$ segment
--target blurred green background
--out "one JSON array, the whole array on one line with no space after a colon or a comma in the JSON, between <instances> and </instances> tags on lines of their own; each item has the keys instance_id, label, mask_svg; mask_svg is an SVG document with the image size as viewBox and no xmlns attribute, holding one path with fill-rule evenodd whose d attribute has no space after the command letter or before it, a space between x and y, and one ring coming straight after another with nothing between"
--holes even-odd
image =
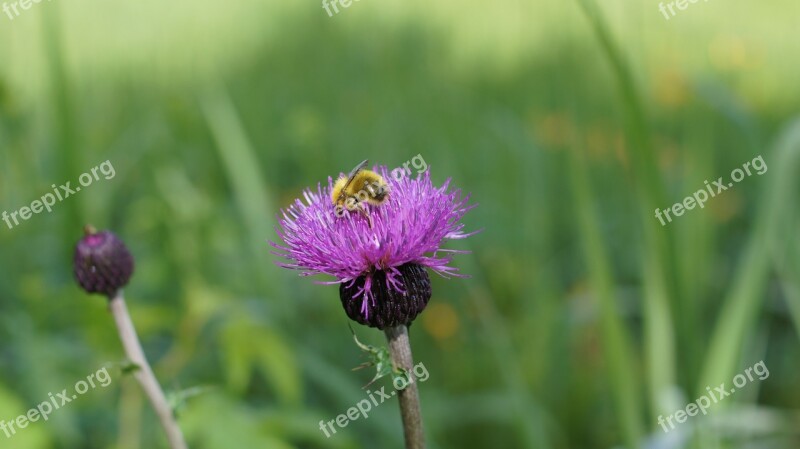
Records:
<instances>
[{"instance_id":1,"label":"blurred green background","mask_svg":"<svg viewBox=\"0 0 800 449\"><path fill-rule=\"evenodd\" d=\"M172 392L201 387L181 408L180 420L192 448L400 448L403 439L396 402L389 402L327 439L318 427L363 399L372 372L350 370L365 360L351 336L335 287L318 285L276 266L267 241L275 239L276 215L305 189L366 159L394 168L420 154L437 184L449 178L481 205L466 216L467 229L484 232L446 247L473 251L454 262L471 279L433 279L434 298L410 331L416 360L426 365L431 377L420 388L429 448L800 448L800 352L800 257L797 173L800 145L797 26L800 6L796 1L694 3L667 21L654 1L475 2L362 0L330 18L318 2L57 0L38 3L12 20L0 14L0 210L15 211L108 159L117 172L12 229L0 223L0 414L6 422L124 355L103 298L84 295L71 279L71 253L85 223L117 232L134 252L138 269L126 292L133 317L159 380ZM113 385L90 393L9 439L0 433L0 447L18 449L164 448L166 442L136 383L112 365ZM666 435L656 422L763 359L771 373ZM653 215L761 154L768 168L662 228ZM382 333L358 326L360 340L383 345Z\"/></svg>"}]
</instances>

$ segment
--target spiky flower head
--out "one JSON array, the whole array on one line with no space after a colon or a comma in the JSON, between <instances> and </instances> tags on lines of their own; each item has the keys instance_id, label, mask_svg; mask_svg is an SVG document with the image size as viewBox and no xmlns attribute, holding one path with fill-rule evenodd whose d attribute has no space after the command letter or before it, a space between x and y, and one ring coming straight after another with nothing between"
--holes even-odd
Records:
<instances>
[{"instance_id":1,"label":"spiky flower head","mask_svg":"<svg viewBox=\"0 0 800 449\"><path fill-rule=\"evenodd\" d=\"M389 199L379 206L363 204L367 212L344 211L344 216L337 216L331 197L333 179L329 178L326 186L319 184L315 190L309 189L287 209L283 210L277 231L283 243L271 243L275 254L286 259L280 266L301 271L301 275L325 274L335 279L319 283L340 284L340 298L348 316L359 323L381 329L402 324L409 325L425 307L431 295L431 287L426 268L444 277L463 277L451 263L454 254L464 252L441 248L445 240L466 238L474 233L463 233L462 216L473 207L458 189L450 190L450 179L439 187L433 185L428 171L414 179L404 176L398 179L389 175L385 165L373 169L384 177L389 186Z\"/></svg>"},{"instance_id":2,"label":"spiky flower head","mask_svg":"<svg viewBox=\"0 0 800 449\"><path fill-rule=\"evenodd\" d=\"M86 226L85 231L85 236L77 243L74 256L74 274L80 286L88 293L100 293L111 297L120 289L127 284L134 270L134 260L124 243L115 235L109 231L97 232L92 226Z\"/></svg>"}]
</instances>

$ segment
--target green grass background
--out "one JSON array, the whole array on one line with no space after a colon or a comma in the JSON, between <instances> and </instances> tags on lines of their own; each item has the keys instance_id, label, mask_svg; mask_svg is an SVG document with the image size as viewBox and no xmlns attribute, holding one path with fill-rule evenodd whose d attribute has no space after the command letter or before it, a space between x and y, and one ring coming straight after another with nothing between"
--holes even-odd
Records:
<instances>
[{"instance_id":1,"label":"green grass background","mask_svg":"<svg viewBox=\"0 0 800 449\"><path fill-rule=\"evenodd\" d=\"M797 170L800 145L797 24L800 7L796 2L699 2L666 21L654 1L489 2L362 0L330 18L317 2L104 1L54 0L37 4L12 21L0 14L0 210L14 211L104 161L110 160L117 173L11 230L0 222L0 415L6 422L123 355L103 299L82 294L71 278L72 249L87 221L120 234L136 256L137 272L126 294L146 350L162 383L173 392L203 387L181 410L180 419L192 448L402 448L398 406L389 402L328 440L318 429L319 420L331 420L364 397L371 372L350 370L364 361L351 336L335 287L318 285L276 266L268 247L278 211L310 187L366 158L393 168L421 154L438 184L449 178L481 205L465 217L467 228L485 231L448 247L473 251L455 262L471 279L433 279L434 298L411 330L415 356L431 374L420 390L430 448L789 448L798 447L800 270ZM0 447L19 449L165 448L156 420L133 380L113 370L113 386L93 391L8 440L0 433ZM656 421L763 359L771 377L753 384L666 436ZM663 228L653 215L760 154L769 168ZM361 340L381 345L381 333L357 327Z\"/></svg>"}]
</instances>

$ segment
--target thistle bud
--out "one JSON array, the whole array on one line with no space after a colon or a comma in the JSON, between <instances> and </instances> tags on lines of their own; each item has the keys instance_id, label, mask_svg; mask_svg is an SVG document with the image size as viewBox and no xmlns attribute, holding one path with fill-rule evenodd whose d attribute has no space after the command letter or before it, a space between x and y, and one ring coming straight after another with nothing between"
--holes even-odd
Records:
<instances>
[{"instance_id":1,"label":"thistle bud","mask_svg":"<svg viewBox=\"0 0 800 449\"><path fill-rule=\"evenodd\" d=\"M408 326L425 308L432 294L430 279L425 268L419 265L408 263L398 267L400 274L397 279L403 288L404 292L399 291L387 282L385 271L377 271L372 274L371 289L372 298L366 301L359 293L366 283L366 276L361 276L351 285L340 283L340 298L346 313L350 319L365 325L383 330L387 328L402 325ZM366 313L361 313L365 302Z\"/></svg>"},{"instance_id":2,"label":"thistle bud","mask_svg":"<svg viewBox=\"0 0 800 449\"><path fill-rule=\"evenodd\" d=\"M121 288L127 284L134 270L134 260L124 243L115 235L109 231L98 232L88 225L85 229L85 236L77 243L74 258L74 274L81 287L88 293L101 293L111 297Z\"/></svg>"}]
</instances>

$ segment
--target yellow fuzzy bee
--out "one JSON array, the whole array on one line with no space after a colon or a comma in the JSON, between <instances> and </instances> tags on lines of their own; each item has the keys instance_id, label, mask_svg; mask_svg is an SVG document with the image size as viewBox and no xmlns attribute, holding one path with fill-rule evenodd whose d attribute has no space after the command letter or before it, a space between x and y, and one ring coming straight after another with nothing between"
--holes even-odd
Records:
<instances>
[{"instance_id":1,"label":"yellow fuzzy bee","mask_svg":"<svg viewBox=\"0 0 800 449\"><path fill-rule=\"evenodd\" d=\"M335 212L338 217L343 216L344 210L361 212L369 221L370 228L372 226L372 221L365 204L370 204L376 206L383 204L387 201L389 194L389 186L381 175L365 168L369 160L364 160L353 169L347 177L343 176L337 179L333 186L332 193L332 201L335 207Z\"/></svg>"}]
</instances>

